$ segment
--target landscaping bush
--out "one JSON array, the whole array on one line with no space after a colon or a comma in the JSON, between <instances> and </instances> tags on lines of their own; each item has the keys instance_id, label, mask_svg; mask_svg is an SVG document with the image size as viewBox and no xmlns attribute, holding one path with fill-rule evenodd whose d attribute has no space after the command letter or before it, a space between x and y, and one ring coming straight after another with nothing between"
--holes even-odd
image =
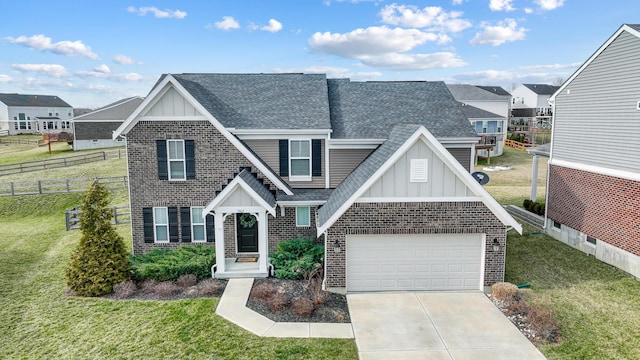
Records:
<instances>
[{"instance_id":1,"label":"landscaping bush","mask_svg":"<svg viewBox=\"0 0 640 360\"><path fill-rule=\"evenodd\" d=\"M545 212L545 203L543 202L535 202L528 199L523 200L523 208L528 211L538 215L543 216Z\"/></svg>"},{"instance_id":2,"label":"landscaping bush","mask_svg":"<svg viewBox=\"0 0 640 360\"><path fill-rule=\"evenodd\" d=\"M114 289L114 297L117 299L124 299L128 298L132 295L137 291L137 287L135 283L131 280L126 280L128 281L125 281L115 285L113 289Z\"/></svg>"},{"instance_id":3,"label":"landscaping bush","mask_svg":"<svg viewBox=\"0 0 640 360\"><path fill-rule=\"evenodd\" d=\"M278 292L277 292L267 301L267 305L271 311L278 312L283 310L288 306L289 302L289 301L285 294Z\"/></svg>"},{"instance_id":4,"label":"landscaping bush","mask_svg":"<svg viewBox=\"0 0 640 360\"><path fill-rule=\"evenodd\" d=\"M496 299L501 301L508 302L516 301L518 296L519 290L517 286L511 283L505 282L500 282L492 285L492 296Z\"/></svg>"},{"instance_id":5,"label":"landscaping bush","mask_svg":"<svg viewBox=\"0 0 640 360\"><path fill-rule=\"evenodd\" d=\"M159 281L176 280L182 275L193 274L198 279L204 279L211 276L211 266L215 264L215 248L203 245L196 245L194 246L183 246L175 250L165 249L155 249L145 254L130 257L131 267L134 273L135 278L141 280L150 278Z\"/></svg>"},{"instance_id":6,"label":"landscaping bush","mask_svg":"<svg viewBox=\"0 0 640 360\"><path fill-rule=\"evenodd\" d=\"M160 297L164 298L169 297L176 294L180 291L180 287L172 281L164 281L156 285L155 289L155 293L159 295Z\"/></svg>"},{"instance_id":7,"label":"landscaping bush","mask_svg":"<svg viewBox=\"0 0 640 360\"><path fill-rule=\"evenodd\" d=\"M204 280L200 282L199 291L201 295L206 296L214 296L219 294L223 285L220 281L213 279L209 278Z\"/></svg>"},{"instance_id":8,"label":"landscaping bush","mask_svg":"<svg viewBox=\"0 0 640 360\"><path fill-rule=\"evenodd\" d=\"M180 275L176 281L177 285L181 287L186 288L196 285L198 280L197 279L196 275L192 274L188 274L184 275Z\"/></svg>"},{"instance_id":9,"label":"landscaping bush","mask_svg":"<svg viewBox=\"0 0 640 360\"><path fill-rule=\"evenodd\" d=\"M270 299L277 291L274 285L270 283L259 283L253 287L252 292L252 296L261 301L266 301Z\"/></svg>"},{"instance_id":10,"label":"landscaping bush","mask_svg":"<svg viewBox=\"0 0 640 360\"><path fill-rule=\"evenodd\" d=\"M158 282L152 279L146 279L139 284L142 291L146 294L154 293L155 291L155 287L157 286Z\"/></svg>"},{"instance_id":11,"label":"landscaping bush","mask_svg":"<svg viewBox=\"0 0 640 360\"><path fill-rule=\"evenodd\" d=\"M313 301L307 298L303 297L296 297L291 300L291 311L294 315L306 317L310 316L314 310L314 306Z\"/></svg>"},{"instance_id":12,"label":"landscaping bush","mask_svg":"<svg viewBox=\"0 0 640 360\"><path fill-rule=\"evenodd\" d=\"M275 277L282 279L305 279L309 273L317 268L322 262L325 248L321 245L314 245L312 239L293 239L279 242L277 246L277 251L271 254L271 261L275 268Z\"/></svg>"}]
</instances>

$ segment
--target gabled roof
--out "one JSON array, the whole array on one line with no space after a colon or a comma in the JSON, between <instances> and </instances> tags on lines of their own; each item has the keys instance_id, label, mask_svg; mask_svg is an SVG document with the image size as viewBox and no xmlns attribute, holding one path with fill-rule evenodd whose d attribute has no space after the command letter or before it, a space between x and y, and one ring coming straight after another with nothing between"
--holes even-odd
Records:
<instances>
[{"instance_id":1,"label":"gabled roof","mask_svg":"<svg viewBox=\"0 0 640 360\"><path fill-rule=\"evenodd\" d=\"M475 86L477 87L484 90L497 95L502 96L511 97L511 94L500 86Z\"/></svg>"},{"instance_id":2,"label":"gabled roof","mask_svg":"<svg viewBox=\"0 0 640 360\"><path fill-rule=\"evenodd\" d=\"M128 118L135 109L141 104L144 99L140 97L131 97L122 99L110 104L91 112L76 117L72 120L79 122L97 120L108 120L123 121Z\"/></svg>"},{"instance_id":3,"label":"gabled roof","mask_svg":"<svg viewBox=\"0 0 640 360\"><path fill-rule=\"evenodd\" d=\"M329 99L331 111L332 137L338 139L344 138L355 139L386 139L394 126L402 124L417 124L425 126L436 138L465 138L478 137L462 112L459 106L443 82L410 81L388 82L353 82L347 79L328 79Z\"/></svg>"},{"instance_id":4,"label":"gabled roof","mask_svg":"<svg viewBox=\"0 0 640 360\"><path fill-rule=\"evenodd\" d=\"M474 119L505 119L505 117L499 115L492 112L487 111L461 102L461 107L464 114L469 120Z\"/></svg>"},{"instance_id":5,"label":"gabled roof","mask_svg":"<svg viewBox=\"0 0 640 360\"><path fill-rule=\"evenodd\" d=\"M558 88L556 90L550 98L550 102L555 101L555 97L560 93L588 66L623 32L627 32L632 35L640 38L640 24L624 24L593 54Z\"/></svg>"},{"instance_id":6,"label":"gabled roof","mask_svg":"<svg viewBox=\"0 0 640 360\"><path fill-rule=\"evenodd\" d=\"M402 124L394 127L388 139L362 162L331 194L327 202L318 211L318 236L332 226L367 189L385 173L410 146L423 137L432 149L456 175L476 196L480 197L483 203L507 226L511 226L521 233L522 229L520 224L514 219L507 212L462 166L424 126L415 124Z\"/></svg>"},{"instance_id":7,"label":"gabled roof","mask_svg":"<svg viewBox=\"0 0 640 360\"><path fill-rule=\"evenodd\" d=\"M60 98L56 96L46 95L35 95L0 93L0 102L1 102L8 106L40 107L72 107L70 105Z\"/></svg>"},{"instance_id":8,"label":"gabled roof","mask_svg":"<svg viewBox=\"0 0 640 360\"><path fill-rule=\"evenodd\" d=\"M247 169L243 169L204 209L203 215L215 210L215 208L222 204L235 191L241 189L251 196L251 198L257 202L272 215L275 216L275 209L276 201L274 195L268 190L264 184L260 183Z\"/></svg>"},{"instance_id":9,"label":"gabled roof","mask_svg":"<svg viewBox=\"0 0 640 360\"><path fill-rule=\"evenodd\" d=\"M552 95L558 90L559 86L550 85L546 84L521 84L538 95Z\"/></svg>"},{"instance_id":10,"label":"gabled roof","mask_svg":"<svg viewBox=\"0 0 640 360\"><path fill-rule=\"evenodd\" d=\"M472 85L464 84L448 84L447 87L453 96L456 100L461 102L470 101L498 101L505 102L505 97L496 93L485 90L480 87Z\"/></svg>"},{"instance_id":11,"label":"gabled roof","mask_svg":"<svg viewBox=\"0 0 640 360\"><path fill-rule=\"evenodd\" d=\"M329 114L329 105L327 101L327 93L326 76L322 74L174 74L173 77L211 114L219 120L226 128L251 129L330 129Z\"/></svg>"}]
</instances>

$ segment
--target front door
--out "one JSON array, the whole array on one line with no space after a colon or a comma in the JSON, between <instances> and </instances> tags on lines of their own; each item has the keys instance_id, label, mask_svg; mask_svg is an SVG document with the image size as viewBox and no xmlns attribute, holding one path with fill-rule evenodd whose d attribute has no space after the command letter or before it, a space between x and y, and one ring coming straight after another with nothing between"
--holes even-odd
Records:
<instances>
[{"instance_id":1,"label":"front door","mask_svg":"<svg viewBox=\"0 0 640 360\"><path fill-rule=\"evenodd\" d=\"M258 252L258 225L256 217L254 215L246 213L241 214L239 213L236 218L237 228L237 248L239 253L247 252L256 253Z\"/></svg>"}]
</instances>

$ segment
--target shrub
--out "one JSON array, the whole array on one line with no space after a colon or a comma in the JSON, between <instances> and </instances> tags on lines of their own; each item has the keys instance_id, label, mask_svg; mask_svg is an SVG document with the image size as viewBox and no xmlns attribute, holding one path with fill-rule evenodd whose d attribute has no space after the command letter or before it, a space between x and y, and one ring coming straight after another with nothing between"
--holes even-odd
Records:
<instances>
[{"instance_id":1,"label":"shrub","mask_svg":"<svg viewBox=\"0 0 640 360\"><path fill-rule=\"evenodd\" d=\"M559 329L551 311L547 306L536 304L532 305L528 314L529 321L532 328L536 333L544 342L553 343L557 343L559 340Z\"/></svg>"},{"instance_id":2,"label":"shrub","mask_svg":"<svg viewBox=\"0 0 640 360\"><path fill-rule=\"evenodd\" d=\"M307 277L308 281L307 285L311 298L316 305L325 303L329 296L329 292L322 290L323 274L323 267L321 263L317 268L309 273Z\"/></svg>"},{"instance_id":3,"label":"shrub","mask_svg":"<svg viewBox=\"0 0 640 360\"><path fill-rule=\"evenodd\" d=\"M277 251L271 254L271 261L275 268L275 277L282 279L302 279L307 277L308 273L316 269L323 260L324 248L322 245L314 245L312 239L294 239L279 242L277 246Z\"/></svg>"},{"instance_id":4,"label":"shrub","mask_svg":"<svg viewBox=\"0 0 640 360\"><path fill-rule=\"evenodd\" d=\"M296 297L291 300L291 311L294 315L306 317L310 316L314 310L314 306L313 301L307 298L301 297Z\"/></svg>"},{"instance_id":5,"label":"shrub","mask_svg":"<svg viewBox=\"0 0 640 360\"><path fill-rule=\"evenodd\" d=\"M81 296L98 296L111 293L115 285L129 279L129 263L127 259L128 255L122 238L111 225L112 211L107 207L109 193L103 185L94 181L83 195L82 210L80 217L80 227L82 234L79 242L72 254L64 276L72 293Z\"/></svg>"},{"instance_id":6,"label":"shrub","mask_svg":"<svg viewBox=\"0 0 640 360\"><path fill-rule=\"evenodd\" d=\"M221 281L214 279L210 278L204 280L200 282L199 289L200 294L204 296L217 296L221 291L223 284Z\"/></svg>"},{"instance_id":7,"label":"shrub","mask_svg":"<svg viewBox=\"0 0 640 360\"><path fill-rule=\"evenodd\" d=\"M197 245L193 246L183 246L174 250L168 249L155 249L145 254L130 257L130 262L135 278L140 280L150 278L159 281L177 280L181 275L194 274L197 279L204 279L211 276L211 266L215 264L215 248L204 245Z\"/></svg>"},{"instance_id":8,"label":"shrub","mask_svg":"<svg viewBox=\"0 0 640 360\"><path fill-rule=\"evenodd\" d=\"M543 202L534 202L526 198L523 202L523 208L532 213L543 216L545 212L545 203Z\"/></svg>"},{"instance_id":9,"label":"shrub","mask_svg":"<svg viewBox=\"0 0 640 360\"><path fill-rule=\"evenodd\" d=\"M275 312L278 312L283 310L288 306L289 302L285 294L278 292L276 292L267 302L267 307L271 310Z\"/></svg>"},{"instance_id":10,"label":"shrub","mask_svg":"<svg viewBox=\"0 0 640 360\"><path fill-rule=\"evenodd\" d=\"M157 286L158 282L152 279L146 279L140 283L140 287L145 294L155 293L155 287Z\"/></svg>"},{"instance_id":11,"label":"shrub","mask_svg":"<svg viewBox=\"0 0 640 360\"><path fill-rule=\"evenodd\" d=\"M164 298L169 297L176 294L180 291L180 287L173 282L174 281L164 281L156 285L155 289L155 293L159 295L160 297Z\"/></svg>"},{"instance_id":12,"label":"shrub","mask_svg":"<svg viewBox=\"0 0 640 360\"><path fill-rule=\"evenodd\" d=\"M125 281L115 285L113 289L114 289L114 294L116 299L124 299L128 298L132 295L137 291L137 287L135 283L131 280L126 280L128 281Z\"/></svg>"},{"instance_id":13,"label":"shrub","mask_svg":"<svg viewBox=\"0 0 640 360\"><path fill-rule=\"evenodd\" d=\"M508 302L516 301L518 296L519 290L517 286L513 284L505 282L500 282L492 285L492 296L496 299L501 301Z\"/></svg>"},{"instance_id":14,"label":"shrub","mask_svg":"<svg viewBox=\"0 0 640 360\"><path fill-rule=\"evenodd\" d=\"M188 274L184 275L180 275L176 281L177 285L181 287L186 288L196 285L198 280L197 279L196 275L192 274Z\"/></svg>"},{"instance_id":15,"label":"shrub","mask_svg":"<svg viewBox=\"0 0 640 360\"><path fill-rule=\"evenodd\" d=\"M261 283L257 284L253 287L251 295L256 299L262 301L267 301L276 294L276 289L274 285L266 282Z\"/></svg>"}]
</instances>

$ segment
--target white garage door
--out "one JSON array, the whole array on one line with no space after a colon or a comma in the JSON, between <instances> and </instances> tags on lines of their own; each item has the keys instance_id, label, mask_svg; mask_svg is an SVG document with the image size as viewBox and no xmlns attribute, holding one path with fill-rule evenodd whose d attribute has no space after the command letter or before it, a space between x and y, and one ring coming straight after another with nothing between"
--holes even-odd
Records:
<instances>
[{"instance_id":1,"label":"white garage door","mask_svg":"<svg viewBox=\"0 0 640 360\"><path fill-rule=\"evenodd\" d=\"M347 290L352 292L357 291L429 290L480 290L483 271L483 234L421 234L419 235L347 235Z\"/></svg>"}]
</instances>

